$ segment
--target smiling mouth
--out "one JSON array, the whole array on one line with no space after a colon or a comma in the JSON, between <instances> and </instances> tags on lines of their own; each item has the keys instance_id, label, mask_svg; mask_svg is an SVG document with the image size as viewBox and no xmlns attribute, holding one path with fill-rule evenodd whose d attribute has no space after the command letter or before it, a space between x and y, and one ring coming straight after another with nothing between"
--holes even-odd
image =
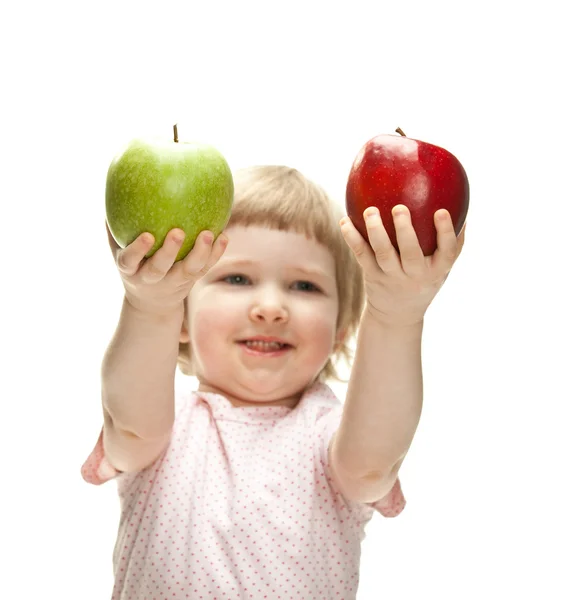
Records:
<instances>
[{"instance_id":1,"label":"smiling mouth","mask_svg":"<svg viewBox=\"0 0 573 600\"><path fill-rule=\"evenodd\" d=\"M258 353L273 353L292 348L292 346L288 344L277 342L269 342L261 341L246 340L238 342L244 346L248 349Z\"/></svg>"}]
</instances>

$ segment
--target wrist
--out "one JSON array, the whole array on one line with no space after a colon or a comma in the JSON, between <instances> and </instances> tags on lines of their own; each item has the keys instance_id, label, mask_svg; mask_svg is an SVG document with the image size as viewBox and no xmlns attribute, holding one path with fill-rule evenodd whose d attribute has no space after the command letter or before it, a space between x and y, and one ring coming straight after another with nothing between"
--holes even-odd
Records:
<instances>
[{"instance_id":1,"label":"wrist","mask_svg":"<svg viewBox=\"0 0 573 600\"><path fill-rule=\"evenodd\" d=\"M420 332L423 328L424 322L424 315L410 315L406 314L400 315L388 313L381 311L367 302L363 317L368 321L376 323L376 325L387 331L411 332L416 333Z\"/></svg>"},{"instance_id":2,"label":"wrist","mask_svg":"<svg viewBox=\"0 0 573 600\"><path fill-rule=\"evenodd\" d=\"M138 320L150 323L164 323L174 321L182 322L184 314L184 303L182 300L178 305L172 306L164 306L154 307L146 306L136 300L131 299L125 294L123 303L124 309L129 315Z\"/></svg>"}]
</instances>

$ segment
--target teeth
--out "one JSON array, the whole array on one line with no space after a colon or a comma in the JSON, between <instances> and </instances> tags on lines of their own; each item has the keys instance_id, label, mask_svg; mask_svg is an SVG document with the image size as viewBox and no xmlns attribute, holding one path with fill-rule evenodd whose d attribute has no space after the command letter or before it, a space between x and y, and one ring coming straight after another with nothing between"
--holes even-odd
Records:
<instances>
[{"instance_id":1,"label":"teeth","mask_svg":"<svg viewBox=\"0 0 573 600\"><path fill-rule=\"evenodd\" d=\"M257 350L262 351L269 351L282 349L281 348L285 345L278 342L249 341L245 341L247 347Z\"/></svg>"}]
</instances>

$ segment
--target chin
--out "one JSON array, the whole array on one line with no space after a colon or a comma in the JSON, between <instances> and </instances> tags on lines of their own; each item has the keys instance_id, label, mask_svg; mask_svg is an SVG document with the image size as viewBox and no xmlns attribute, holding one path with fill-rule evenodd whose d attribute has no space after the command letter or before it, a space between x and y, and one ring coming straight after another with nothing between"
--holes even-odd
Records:
<instances>
[{"instance_id":1,"label":"chin","mask_svg":"<svg viewBox=\"0 0 573 600\"><path fill-rule=\"evenodd\" d=\"M290 394L290 390L291 386L286 386L269 382L256 382L252 383L245 383L239 387L248 400L255 401L267 401L276 399Z\"/></svg>"},{"instance_id":2,"label":"chin","mask_svg":"<svg viewBox=\"0 0 573 600\"><path fill-rule=\"evenodd\" d=\"M245 380L237 382L236 390L241 392L241 396L250 401L270 401L277 400L296 395L298 393L306 387L304 382L294 381L291 377L281 381L271 378L267 379Z\"/></svg>"}]
</instances>

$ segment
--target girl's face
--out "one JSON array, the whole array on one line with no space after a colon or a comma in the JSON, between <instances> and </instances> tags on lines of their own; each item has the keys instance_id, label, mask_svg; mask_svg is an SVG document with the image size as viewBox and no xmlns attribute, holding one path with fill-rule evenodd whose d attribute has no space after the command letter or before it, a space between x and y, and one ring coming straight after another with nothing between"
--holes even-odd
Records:
<instances>
[{"instance_id":1,"label":"girl's face","mask_svg":"<svg viewBox=\"0 0 573 600\"><path fill-rule=\"evenodd\" d=\"M225 231L229 241L226 251L218 263L194 285L189 298L189 321L190 341L194 371L199 381L199 390L223 394L234 406L265 405L295 406L305 388L313 382L327 362L337 341L336 323L338 311L338 300L334 259L327 248L301 234L274 230L257 226L233 226ZM279 343L254 342L258 338L275 338Z\"/></svg>"}]
</instances>

